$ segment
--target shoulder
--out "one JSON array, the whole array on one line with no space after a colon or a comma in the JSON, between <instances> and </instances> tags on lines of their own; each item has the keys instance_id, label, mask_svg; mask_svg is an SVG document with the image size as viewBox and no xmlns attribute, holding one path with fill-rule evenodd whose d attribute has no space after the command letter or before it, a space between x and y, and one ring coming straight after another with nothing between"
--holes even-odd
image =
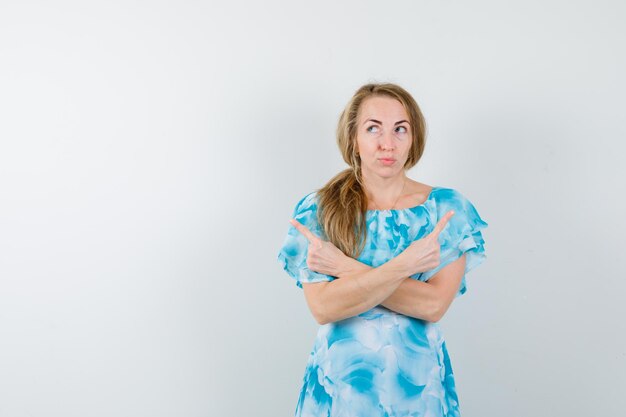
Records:
<instances>
[{"instance_id":1,"label":"shoulder","mask_svg":"<svg viewBox=\"0 0 626 417\"><path fill-rule=\"evenodd\" d=\"M308 229L319 236L321 232L321 228L317 216L318 197L315 191L305 195L299 200L294 209L292 217L308 228Z\"/></svg>"},{"instance_id":2,"label":"shoulder","mask_svg":"<svg viewBox=\"0 0 626 417\"><path fill-rule=\"evenodd\" d=\"M409 179L410 188L409 189L409 193L415 195L415 199L423 201L427 204L434 204L437 206L442 206L446 205L453 206L456 204L460 204L468 199L460 192L454 188L439 186L434 186L419 182Z\"/></svg>"},{"instance_id":3,"label":"shoulder","mask_svg":"<svg viewBox=\"0 0 626 417\"><path fill-rule=\"evenodd\" d=\"M317 193L314 191L305 195L299 199L293 211L292 218L296 219L301 223L310 227L315 223L317 223L317 214L318 198Z\"/></svg>"},{"instance_id":4,"label":"shoulder","mask_svg":"<svg viewBox=\"0 0 626 417\"><path fill-rule=\"evenodd\" d=\"M463 193L456 189L445 187L438 187L433 190L433 199L438 217L441 217L450 210L454 210L457 215L453 216L451 221L455 222L463 219L474 218L478 217L478 214L473 204Z\"/></svg>"},{"instance_id":5,"label":"shoulder","mask_svg":"<svg viewBox=\"0 0 626 417\"><path fill-rule=\"evenodd\" d=\"M452 209L455 207L462 208L466 206L471 203L467 197L457 189L446 187L434 187L432 193L432 199L436 202L438 206L449 207Z\"/></svg>"},{"instance_id":6,"label":"shoulder","mask_svg":"<svg viewBox=\"0 0 626 417\"><path fill-rule=\"evenodd\" d=\"M481 217L473 203L462 193L456 189L444 187L437 187L433 192L433 198L436 208L437 217L440 218L450 210L454 210L455 214L448 222L455 227L459 227L467 225L474 227L484 227L488 225Z\"/></svg>"},{"instance_id":7,"label":"shoulder","mask_svg":"<svg viewBox=\"0 0 626 417\"><path fill-rule=\"evenodd\" d=\"M313 191L300 198L295 207L294 214L301 214L306 212L315 211L317 207L318 202L318 198L317 193Z\"/></svg>"}]
</instances>

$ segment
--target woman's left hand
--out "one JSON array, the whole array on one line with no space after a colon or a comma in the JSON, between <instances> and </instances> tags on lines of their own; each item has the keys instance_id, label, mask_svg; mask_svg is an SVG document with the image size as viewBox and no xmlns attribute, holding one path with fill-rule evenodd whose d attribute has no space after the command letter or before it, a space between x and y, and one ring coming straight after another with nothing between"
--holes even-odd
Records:
<instances>
[{"instance_id":1,"label":"woman's left hand","mask_svg":"<svg viewBox=\"0 0 626 417\"><path fill-rule=\"evenodd\" d=\"M295 219L291 219L290 223L309 240L307 259L307 266L312 271L331 276L338 277L348 270L351 258L348 257L332 243L324 240L312 233L310 230Z\"/></svg>"}]
</instances>

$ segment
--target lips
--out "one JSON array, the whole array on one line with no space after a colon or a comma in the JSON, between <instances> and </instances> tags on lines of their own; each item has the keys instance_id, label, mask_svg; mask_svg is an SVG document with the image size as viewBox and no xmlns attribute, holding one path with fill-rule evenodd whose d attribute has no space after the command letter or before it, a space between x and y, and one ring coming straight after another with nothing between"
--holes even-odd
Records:
<instances>
[{"instance_id":1,"label":"lips","mask_svg":"<svg viewBox=\"0 0 626 417\"><path fill-rule=\"evenodd\" d=\"M387 166L390 165L394 164L396 161L395 159L391 158L379 158L379 160L382 164Z\"/></svg>"}]
</instances>

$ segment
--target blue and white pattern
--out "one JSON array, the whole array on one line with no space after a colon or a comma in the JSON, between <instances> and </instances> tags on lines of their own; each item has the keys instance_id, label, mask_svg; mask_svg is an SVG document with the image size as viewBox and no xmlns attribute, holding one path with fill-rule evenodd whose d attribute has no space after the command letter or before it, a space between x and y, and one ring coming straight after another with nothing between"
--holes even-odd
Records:
<instances>
[{"instance_id":1,"label":"blue and white pattern","mask_svg":"<svg viewBox=\"0 0 626 417\"><path fill-rule=\"evenodd\" d=\"M307 362L302 388L295 412L296 417L456 417L460 415L453 373L445 342L438 323L433 323L400 314L379 305L354 317L320 326L314 345ZM456 211L438 238L441 248L439 265L433 269L410 277L425 282L443 267L466 254L465 272L457 296L466 292L465 275L485 259L484 242L480 230L488 226L480 217L472 203L456 190L434 186L426 201L419 206L394 210L370 210L366 212L367 232L365 248L357 260L373 267L378 267L401 253L410 243L423 237L432 231L438 220L450 210ZM301 289L303 283L331 281L336 278L309 270L306 264L308 240L290 224L287 236L278 255L278 261ZM296 204L293 217L317 235L323 237L316 217L317 197L315 193L309 193Z\"/></svg>"}]
</instances>

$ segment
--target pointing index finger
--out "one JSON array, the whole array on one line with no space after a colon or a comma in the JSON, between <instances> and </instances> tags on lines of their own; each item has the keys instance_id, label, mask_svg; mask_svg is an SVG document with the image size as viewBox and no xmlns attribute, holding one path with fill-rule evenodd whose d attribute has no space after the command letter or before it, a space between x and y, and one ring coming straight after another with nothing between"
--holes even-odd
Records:
<instances>
[{"instance_id":1,"label":"pointing index finger","mask_svg":"<svg viewBox=\"0 0 626 417\"><path fill-rule=\"evenodd\" d=\"M294 219L290 219L290 223L312 243L316 242L320 239L315 235L305 226L301 224L298 220Z\"/></svg>"},{"instance_id":2,"label":"pointing index finger","mask_svg":"<svg viewBox=\"0 0 626 417\"><path fill-rule=\"evenodd\" d=\"M455 214L454 210L450 210L443 216L435 226L432 232L431 231L431 235L436 236L438 236L443 230L451 217Z\"/></svg>"}]
</instances>

